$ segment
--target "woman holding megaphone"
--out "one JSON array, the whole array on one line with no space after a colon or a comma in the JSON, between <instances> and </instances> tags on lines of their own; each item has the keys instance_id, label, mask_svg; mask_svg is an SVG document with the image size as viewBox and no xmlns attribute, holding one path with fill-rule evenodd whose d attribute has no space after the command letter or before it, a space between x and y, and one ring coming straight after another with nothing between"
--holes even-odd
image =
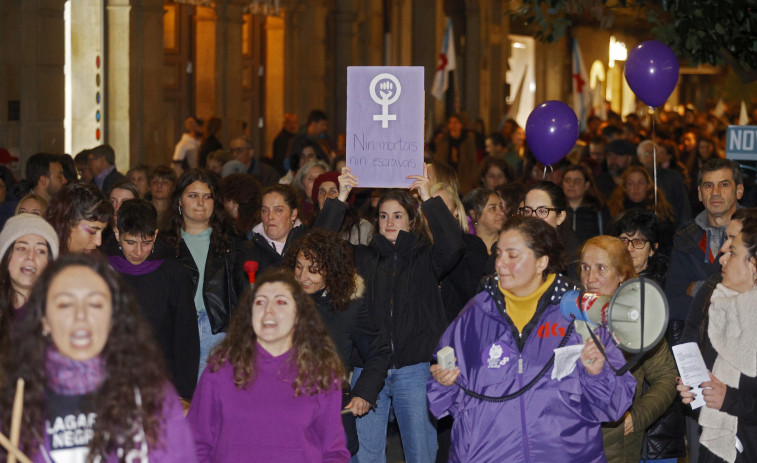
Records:
<instances>
[{"instance_id":1,"label":"woman holding megaphone","mask_svg":"<svg viewBox=\"0 0 757 463\"><path fill-rule=\"evenodd\" d=\"M603 425L603 438L605 452L609 463L631 462L636 463L640 460L645 430L659 419L672 403L675 396L675 379L677 374L676 365L664 338L654 347L630 370L636 380L636 385L633 404L620 420L610 422ZM580 267L582 284L587 291L605 295L612 295L618 288L621 283L636 276L634 263L624 241L615 237L600 235L586 241L581 250ZM676 457L670 460L646 460L649 461L676 461Z\"/></svg>"},{"instance_id":2,"label":"woman holding megaphone","mask_svg":"<svg viewBox=\"0 0 757 463\"><path fill-rule=\"evenodd\" d=\"M561 314L559 308L562 297L571 287L557 269L563 268L563 250L557 231L546 222L533 217L513 217L507 221L496 245L496 275L485 279L484 290L471 300L441 338L438 349L448 346L454 348L457 366L447 370L436 364L430 368L434 378L428 379L427 392L430 411L437 417L453 414L450 461L562 461L605 462L601 437L601 423L620 419L631 404L634 382L630 374L618 376L608 367L600 350L590 339L581 349L582 338ZM609 360L614 364L621 364L624 358L603 327L596 330ZM555 366L554 349L565 346L579 346L580 362L560 362Z\"/></svg>"}]
</instances>

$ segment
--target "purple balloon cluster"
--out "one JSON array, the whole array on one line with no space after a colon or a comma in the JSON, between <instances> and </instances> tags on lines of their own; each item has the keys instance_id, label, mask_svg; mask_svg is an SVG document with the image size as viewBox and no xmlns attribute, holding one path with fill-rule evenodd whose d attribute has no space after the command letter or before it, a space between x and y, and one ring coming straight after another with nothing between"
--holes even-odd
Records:
<instances>
[{"instance_id":1,"label":"purple balloon cluster","mask_svg":"<svg viewBox=\"0 0 757 463\"><path fill-rule=\"evenodd\" d=\"M632 50L627 57L624 74L628 85L640 100L652 108L662 106L669 97L677 84L679 76L679 66L677 58L671 49L663 43L654 40L641 43Z\"/></svg>"}]
</instances>

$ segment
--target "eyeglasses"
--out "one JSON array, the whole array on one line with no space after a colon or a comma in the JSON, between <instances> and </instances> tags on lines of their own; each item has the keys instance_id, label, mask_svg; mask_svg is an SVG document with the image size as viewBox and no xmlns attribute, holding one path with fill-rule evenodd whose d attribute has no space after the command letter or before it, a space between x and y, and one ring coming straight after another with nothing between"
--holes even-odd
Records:
<instances>
[{"instance_id":1,"label":"eyeglasses","mask_svg":"<svg viewBox=\"0 0 757 463\"><path fill-rule=\"evenodd\" d=\"M540 206L534 209L529 207L519 207L518 210L520 215L528 217L531 216L535 216L541 219L543 219L547 217L551 211L557 212L561 210L557 208L552 208L544 206Z\"/></svg>"},{"instance_id":2,"label":"eyeglasses","mask_svg":"<svg viewBox=\"0 0 757 463\"><path fill-rule=\"evenodd\" d=\"M643 249L648 242L649 244L649 241L638 238L631 239L623 237L618 238L623 242L626 247L627 247L630 242L634 249Z\"/></svg>"}]
</instances>

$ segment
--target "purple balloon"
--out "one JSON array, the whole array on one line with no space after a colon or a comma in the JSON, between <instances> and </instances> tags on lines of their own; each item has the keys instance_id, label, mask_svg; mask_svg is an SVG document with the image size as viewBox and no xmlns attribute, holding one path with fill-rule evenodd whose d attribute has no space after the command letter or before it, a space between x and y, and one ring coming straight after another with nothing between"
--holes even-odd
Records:
<instances>
[{"instance_id":1,"label":"purple balloon","mask_svg":"<svg viewBox=\"0 0 757 463\"><path fill-rule=\"evenodd\" d=\"M525 130L528 146L535 158L545 166L553 164L564 158L573 148L578 138L579 132L579 126L577 116L571 107L561 101L551 100L538 105L530 114L527 120Z\"/></svg>"},{"instance_id":2,"label":"purple balloon","mask_svg":"<svg viewBox=\"0 0 757 463\"><path fill-rule=\"evenodd\" d=\"M629 54L626 62L624 74L628 84L638 98L651 107L661 107L669 97L676 86L679 76L679 65L676 56L668 46L660 42L652 40L644 42L635 47Z\"/></svg>"}]
</instances>

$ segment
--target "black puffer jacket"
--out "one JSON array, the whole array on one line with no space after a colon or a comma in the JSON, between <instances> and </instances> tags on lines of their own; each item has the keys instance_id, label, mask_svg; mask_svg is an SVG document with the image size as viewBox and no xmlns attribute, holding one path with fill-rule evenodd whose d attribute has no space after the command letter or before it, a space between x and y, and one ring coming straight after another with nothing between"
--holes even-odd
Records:
<instances>
[{"instance_id":1,"label":"black puffer jacket","mask_svg":"<svg viewBox=\"0 0 757 463\"><path fill-rule=\"evenodd\" d=\"M223 254L216 253L211 243L208 251L203 284L203 298L213 334L226 331L231 312L236 306L243 293L249 286L249 281L244 270L244 262L247 260L240 240L232 237L230 246ZM179 247L177 258L188 270L192 279L192 294L195 294L199 280L199 271L190 251L185 242L181 239Z\"/></svg>"},{"instance_id":2,"label":"black puffer jacket","mask_svg":"<svg viewBox=\"0 0 757 463\"><path fill-rule=\"evenodd\" d=\"M439 284L460 260L464 246L461 232L456 221L440 198L431 198L423 202L422 207L434 239L433 244L413 233L400 232L394 245L377 232L368 246L354 246L356 266L367 285L366 300L374 323L383 329L391 348L391 368L398 368L432 360L433 352L440 337L447 325ZM347 205L337 200L328 199L315 224L337 232L346 211Z\"/></svg>"}]
</instances>

